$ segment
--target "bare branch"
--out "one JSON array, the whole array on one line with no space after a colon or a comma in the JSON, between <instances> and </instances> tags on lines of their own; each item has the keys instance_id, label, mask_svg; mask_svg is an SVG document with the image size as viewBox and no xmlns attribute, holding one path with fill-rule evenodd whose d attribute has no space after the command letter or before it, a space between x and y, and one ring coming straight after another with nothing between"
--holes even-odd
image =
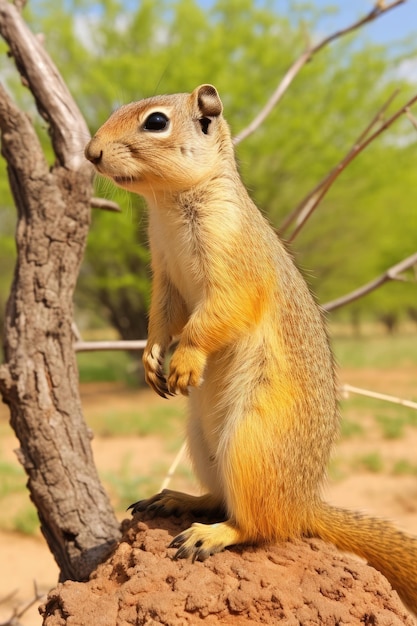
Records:
<instances>
[{"instance_id":1,"label":"bare branch","mask_svg":"<svg viewBox=\"0 0 417 626\"><path fill-rule=\"evenodd\" d=\"M76 341L73 345L75 352L92 351L112 351L116 350L133 351L139 351L144 349L146 345L146 340L132 340L130 341L127 340L123 341Z\"/></svg>"},{"instance_id":2,"label":"bare branch","mask_svg":"<svg viewBox=\"0 0 417 626\"><path fill-rule=\"evenodd\" d=\"M187 448L187 444L185 440L170 467L164 479L160 488L160 491L162 491L168 487L182 458L184 455Z\"/></svg>"},{"instance_id":3,"label":"bare branch","mask_svg":"<svg viewBox=\"0 0 417 626\"><path fill-rule=\"evenodd\" d=\"M71 325L71 329L74 337L76 341L81 342L82 340L82 336L75 321L72 321Z\"/></svg>"},{"instance_id":4,"label":"bare branch","mask_svg":"<svg viewBox=\"0 0 417 626\"><path fill-rule=\"evenodd\" d=\"M0 606L1 604L5 604L8 602L18 593L18 589L14 589L14 590L8 593L4 596L0 598Z\"/></svg>"},{"instance_id":5,"label":"bare branch","mask_svg":"<svg viewBox=\"0 0 417 626\"><path fill-rule=\"evenodd\" d=\"M318 52L323 48L335 40L343 36L356 30L379 17L383 14L406 2L406 0L397 0L388 4L377 3L369 13L349 26L334 33L320 41L318 44L309 48L292 64L267 102L264 107L247 127L242 130L234 139L234 144L237 145L257 130L281 99L291 83L306 63Z\"/></svg>"},{"instance_id":6,"label":"bare branch","mask_svg":"<svg viewBox=\"0 0 417 626\"><path fill-rule=\"evenodd\" d=\"M323 189L328 190L327 184L331 185L334 180L334 175L339 171L340 163L328 173L301 201L289 215L285 219L279 227L279 232L281 237L295 219L300 216L298 223L302 220L304 215L310 215L310 211L315 208L317 199L322 197L321 193ZM365 129L361 133L348 153L348 155L362 142L366 139L375 124L383 119L383 114L396 96L400 90L396 90L383 105L372 119Z\"/></svg>"},{"instance_id":7,"label":"bare branch","mask_svg":"<svg viewBox=\"0 0 417 626\"><path fill-rule=\"evenodd\" d=\"M319 185L316 192L313 191L311 197L309 195L305 201L305 206L299 205L298 210L301 210L296 227L287 239L289 242L293 241L334 182L344 170L360 153L414 104L417 100L417 94L412 98L408 102L389 118L381 124L379 128L366 138L362 143L354 145L348 153Z\"/></svg>"},{"instance_id":8,"label":"bare branch","mask_svg":"<svg viewBox=\"0 0 417 626\"><path fill-rule=\"evenodd\" d=\"M417 130L417 118L414 117L408 107L405 111L408 118L411 122L415 129Z\"/></svg>"},{"instance_id":9,"label":"bare branch","mask_svg":"<svg viewBox=\"0 0 417 626\"><path fill-rule=\"evenodd\" d=\"M0 0L0 33L9 45L11 54L14 58L19 72L23 80L24 84L28 85L34 96L39 112L50 126L53 147L61 165L68 167L75 170L86 167L83 151L85 143L90 135L87 125L57 69L44 49L39 38L32 33L21 17L19 8L6 0Z\"/></svg>"},{"instance_id":10,"label":"bare branch","mask_svg":"<svg viewBox=\"0 0 417 626\"><path fill-rule=\"evenodd\" d=\"M23 607L19 609L17 606L13 611L12 614L9 618L4 621L0 623L0 626L17 626L20 624L19 620L34 604L39 602L45 595L44 593L39 593L37 585L35 580L34 583L34 595L31 600L25 603ZM15 595L16 591L15 591L0 600L0 604L9 600Z\"/></svg>"},{"instance_id":11,"label":"bare branch","mask_svg":"<svg viewBox=\"0 0 417 626\"><path fill-rule=\"evenodd\" d=\"M417 410L417 402L412 401L381 393L355 387L348 384L343 384L340 388L341 396L347 397L351 393L385 401L401 405L410 408Z\"/></svg>"},{"instance_id":12,"label":"bare branch","mask_svg":"<svg viewBox=\"0 0 417 626\"><path fill-rule=\"evenodd\" d=\"M112 201L103 198L93 197L91 200L91 207L93 208L105 210L113 212L122 212L122 210L118 204Z\"/></svg>"},{"instance_id":13,"label":"bare branch","mask_svg":"<svg viewBox=\"0 0 417 626\"><path fill-rule=\"evenodd\" d=\"M13 3L21 13L22 9L23 10L27 3L27 0L14 0Z\"/></svg>"},{"instance_id":14,"label":"bare branch","mask_svg":"<svg viewBox=\"0 0 417 626\"><path fill-rule=\"evenodd\" d=\"M393 101L398 95L400 93L400 89L398 87L388 98L387 100L381 107L376 114L371 120L367 127L361 133L354 143L354 144L359 144L366 139L372 129L378 122L382 123L384 118L384 114Z\"/></svg>"},{"instance_id":15,"label":"bare branch","mask_svg":"<svg viewBox=\"0 0 417 626\"><path fill-rule=\"evenodd\" d=\"M358 299L373 291L385 283L394 280L401 280L400 274L416 265L417 265L417 252L412 255L404 259L397 264L391 267L378 277L346 295L338 298L323 305L323 309L328 312L332 311Z\"/></svg>"}]
</instances>

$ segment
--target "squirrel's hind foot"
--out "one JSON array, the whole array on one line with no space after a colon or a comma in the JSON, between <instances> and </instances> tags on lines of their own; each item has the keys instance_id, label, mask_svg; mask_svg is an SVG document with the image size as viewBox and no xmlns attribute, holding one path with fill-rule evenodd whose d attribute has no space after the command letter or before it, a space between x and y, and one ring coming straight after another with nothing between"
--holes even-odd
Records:
<instances>
[{"instance_id":1,"label":"squirrel's hind foot","mask_svg":"<svg viewBox=\"0 0 417 626\"><path fill-rule=\"evenodd\" d=\"M178 549L173 559L187 558L191 557L192 562L205 560L210 556L221 551L228 546L244 543L245 539L242 532L231 521L221 522L222 523L207 524L194 523L192 526L175 537L168 547Z\"/></svg>"}]
</instances>

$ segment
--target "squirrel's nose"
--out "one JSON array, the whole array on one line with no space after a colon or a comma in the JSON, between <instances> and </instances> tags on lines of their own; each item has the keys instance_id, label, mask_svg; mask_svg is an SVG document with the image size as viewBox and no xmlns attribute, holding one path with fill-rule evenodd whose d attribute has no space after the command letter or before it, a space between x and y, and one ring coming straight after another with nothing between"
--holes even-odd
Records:
<instances>
[{"instance_id":1,"label":"squirrel's nose","mask_svg":"<svg viewBox=\"0 0 417 626\"><path fill-rule=\"evenodd\" d=\"M94 136L87 145L84 153L86 158L94 165L98 165L102 159L103 151L100 147L99 143Z\"/></svg>"}]
</instances>

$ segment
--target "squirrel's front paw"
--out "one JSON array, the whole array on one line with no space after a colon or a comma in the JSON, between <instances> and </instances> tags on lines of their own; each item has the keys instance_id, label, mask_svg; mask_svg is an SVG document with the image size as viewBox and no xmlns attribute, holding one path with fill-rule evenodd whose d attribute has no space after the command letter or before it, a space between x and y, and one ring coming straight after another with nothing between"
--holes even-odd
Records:
<instances>
[{"instance_id":1,"label":"squirrel's front paw","mask_svg":"<svg viewBox=\"0 0 417 626\"><path fill-rule=\"evenodd\" d=\"M180 393L184 395L188 395L188 386L197 386L201 385L203 372L206 362L206 355L195 348L178 346L173 355L170 364L168 380L168 391L173 394Z\"/></svg>"},{"instance_id":2,"label":"squirrel's front paw","mask_svg":"<svg viewBox=\"0 0 417 626\"><path fill-rule=\"evenodd\" d=\"M170 395L174 395L169 390L163 369L164 357L164 351L159 344L155 343L145 348L142 359L145 372L145 379L148 385L149 385L162 397L166 398Z\"/></svg>"}]
</instances>

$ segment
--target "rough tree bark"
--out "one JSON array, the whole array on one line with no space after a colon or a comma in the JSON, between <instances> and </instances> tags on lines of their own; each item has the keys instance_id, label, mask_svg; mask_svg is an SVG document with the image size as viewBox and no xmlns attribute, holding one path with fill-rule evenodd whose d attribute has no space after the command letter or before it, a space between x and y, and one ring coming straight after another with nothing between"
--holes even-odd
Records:
<instances>
[{"instance_id":1,"label":"rough tree bark","mask_svg":"<svg viewBox=\"0 0 417 626\"><path fill-rule=\"evenodd\" d=\"M27 473L30 495L38 511L42 531L59 566L62 579L84 580L99 562L104 559L119 536L119 527L106 494L100 483L93 460L88 429L83 418L78 389L78 376L71 329L73 292L85 245L89 225L92 172L83 159L83 147L89 136L88 128L57 70L43 48L39 39L30 32L15 5L0 0L0 33L7 42L23 81L31 90L40 113L48 123L56 160L54 167L49 167L30 119L14 103L4 88L0 86L0 127L2 138L2 153L8 164L8 174L18 213L16 237L18 256L11 293L7 306L4 344L5 362L0 368L0 391L4 401L10 408L11 424L20 442L18 456Z\"/></svg>"}]
</instances>

